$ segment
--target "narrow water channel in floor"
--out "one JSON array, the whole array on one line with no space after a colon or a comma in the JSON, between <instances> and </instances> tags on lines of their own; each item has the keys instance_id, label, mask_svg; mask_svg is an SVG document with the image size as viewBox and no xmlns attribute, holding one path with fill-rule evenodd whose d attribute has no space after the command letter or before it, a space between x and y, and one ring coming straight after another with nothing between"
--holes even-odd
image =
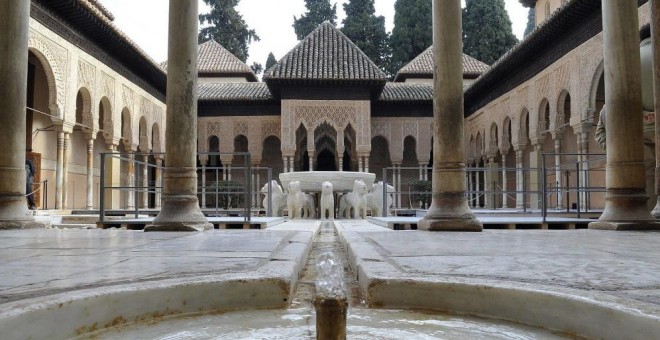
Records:
<instances>
[{"instance_id":1,"label":"narrow water channel in floor","mask_svg":"<svg viewBox=\"0 0 660 340\"><path fill-rule=\"evenodd\" d=\"M344 280L349 306L347 321L347 339L354 339L567 339L564 335L538 328L497 320L442 313L400 310L368 309L356 281L349 268L346 251L341 244L333 222L322 222L320 231L314 240L312 248L295 290L290 308L283 310L254 310L173 317L155 322L147 322L110 329L84 338L103 339L304 339L316 339L315 314L313 302L317 277L317 259L319 255L329 251L334 253L337 260L341 262L343 268Z\"/></svg>"}]
</instances>

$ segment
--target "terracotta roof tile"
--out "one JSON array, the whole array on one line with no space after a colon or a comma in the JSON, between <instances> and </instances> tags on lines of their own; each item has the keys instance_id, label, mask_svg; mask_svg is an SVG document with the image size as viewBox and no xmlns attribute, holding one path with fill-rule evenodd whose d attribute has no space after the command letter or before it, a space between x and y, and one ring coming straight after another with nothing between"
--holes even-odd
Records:
<instances>
[{"instance_id":1,"label":"terracotta roof tile","mask_svg":"<svg viewBox=\"0 0 660 340\"><path fill-rule=\"evenodd\" d=\"M201 73L244 73L254 75L254 74L251 68L213 39L211 39L199 45L198 60L198 71Z\"/></svg>"},{"instance_id":2,"label":"terracotta roof tile","mask_svg":"<svg viewBox=\"0 0 660 340\"><path fill-rule=\"evenodd\" d=\"M399 83L387 83L384 88L378 100L382 102L403 101L433 101L433 84L421 84Z\"/></svg>"},{"instance_id":3,"label":"terracotta roof tile","mask_svg":"<svg viewBox=\"0 0 660 340\"><path fill-rule=\"evenodd\" d=\"M400 70L397 74L395 81L402 81L409 77L409 75L426 75L431 79L433 75L433 55L432 46L428 48L414 59ZM463 54L463 71L464 77L471 78L475 78L477 77L489 69L488 65L466 54Z\"/></svg>"},{"instance_id":4,"label":"terracotta roof tile","mask_svg":"<svg viewBox=\"0 0 660 340\"><path fill-rule=\"evenodd\" d=\"M269 101L274 99L266 84L261 82L249 82L245 83L225 83L199 84L198 89L198 97L199 101Z\"/></svg>"},{"instance_id":5,"label":"terracotta roof tile","mask_svg":"<svg viewBox=\"0 0 660 340\"><path fill-rule=\"evenodd\" d=\"M387 77L360 49L333 25L326 21L314 30L276 64L268 70L264 76L264 81L277 80L333 80L372 81L385 82Z\"/></svg>"}]
</instances>

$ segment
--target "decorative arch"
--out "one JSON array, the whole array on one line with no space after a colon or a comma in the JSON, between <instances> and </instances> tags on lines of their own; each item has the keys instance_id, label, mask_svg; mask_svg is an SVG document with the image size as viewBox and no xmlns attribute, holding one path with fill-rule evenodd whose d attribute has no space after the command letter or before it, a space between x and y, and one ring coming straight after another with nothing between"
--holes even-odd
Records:
<instances>
[{"instance_id":1,"label":"decorative arch","mask_svg":"<svg viewBox=\"0 0 660 340\"><path fill-rule=\"evenodd\" d=\"M148 127L146 118L143 114L140 118L138 126L139 140L139 145L140 151L144 152L148 152L150 148L149 135Z\"/></svg>"},{"instance_id":2,"label":"decorative arch","mask_svg":"<svg viewBox=\"0 0 660 340\"><path fill-rule=\"evenodd\" d=\"M557 102L557 116L555 120L555 131L559 131L564 128L565 124L570 124L571 114L571 100L572 98L569 91L565 89L562 89L558 97Z\"/></svg>"},{"instance_id":3,"label":"decorative arch","mask_svg":"<svg viewBox=\"0 0 660 340\"><path fill-rule=\"evenodd\" d=\"M498 126L496 122L493 122L490 127L489 141L488 150L489 153L495 153L498 149L499 141L498 130Z\"/></svg>"},{"instance_id":4,"label":"decorative arch","mask_svg":"<svg viewBox=\"0 0 660 340\"><path fill-rule=\"evenodd\" d=\"M93 131L99 128L95 124L92 111L92 100L91 93L89 89L85 87L81 87L78 91L76 95L75 123L77 124L76 128L81 128L84 130Z\"/></svg>"},{"instance_id":5,"label":"decorative arch","mask_svg":"<svg viewBox=\"0 0 660 340\"><path fill-rule=\"evenodd\" d=\"M600 84L601 76L604 83L604 60L601 60L595 70L592 77L590 85L589 98L588 97L589 103L589 109L594 110L598 109L596 104L598 89Z\"/></svg>"},{"instance_id":6,"label":"decorative arch","mask_svg":"<svg viewBox=\"0 0 660 340\"><path fill-rule=\"evenodd\" d=\"M152 151L156 153L160 153L164 151L162 148L161 137L160 127L158 124L158 122L154 122L152 126L151 136L152 144Z\"/></svg>"},{"instance_id":7,"label":"decorative arch","mask_svg":"<svg viewBox=\"0 0 660 340\"><path fill-rule=\"evenodd\" d=\"M550 105L549 101L544 97L539 104L538 115L537 136L543 136L549 131L550 127Z\"/></svg>"},{"instance_id":8,"label":"decorative arch","mask_svg":"<svg viewBox=\"0 0 660 340\"><path fill-rule=\"evenodd\" d=\"M125 107L121 112L121 133L120 135L123 140L124 138L124 143L130 144L132 141L132 117L129 109Z\"/></svg>"},{"instance_id":9,"label":"decorative arch","mask_svg":"<svg viewBox=\"0 0 660 340\"><path fill-rule=\"evenodd\" d=\"M111 102L107 96L103 96L99 102L98 110L99 110L97 117L98 119L98 129L103 132L104 136L109 137L113 136L112 110L112 106Z\"/></svg>"},{"instance_id":10,"label":"decorative arch","mask_svg":"<svg viewBox=\"0 0 660 340\"><path fill-rule=\"evenodd\" d=\"M40 40L36 38L34 34L29 34L28 41L28 51L33 53L43 67L47 79L49 95L49 102L50 114L60 119L63 119L63 113L65 93L65 79L59 67L53 52L49 47Z\"/></svg>"},{"instance_id":11,"label":"decorative arch","mask_svg":"<svg viewBox=\"0 0 660 340\"><path fill-rule=\"evenodd\" d=\"M500 144L499 142L500 149L504 150L508 150L511 144L512 140L512 136L511 132L512 126L511 120L509 116L505 116L501 126L502 126L501 131Z\"/></svg>"}]
</instances>

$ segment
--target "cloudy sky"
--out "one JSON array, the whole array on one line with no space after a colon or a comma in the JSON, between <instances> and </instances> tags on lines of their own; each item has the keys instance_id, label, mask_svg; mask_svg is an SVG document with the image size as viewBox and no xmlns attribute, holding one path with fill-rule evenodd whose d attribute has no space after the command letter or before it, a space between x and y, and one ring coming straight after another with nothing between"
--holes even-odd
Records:
<instances>
[{"instance_id":1,"label":"cloudy sky","mask_svg":"<svg viewBox=\"0 0 660 340\"><path fill-rule=\"evenodd\" d=\"M304 0L241 0L238 9L249 26L255 29L261 40L250 45L248 66L255 61L265 65L268 54L272 51L278 60L298 43L292 25L294 16L299 16L305 12ZM115 15L115 24L148 53L152 58L158 62L164 61L167 57L167 34L168 0L100 0ZM513 24L513 31L520 39L523 34L527 20L527 9L523 8L518 0L505 0L506 6ZM377 15L383 15L386 19L386 29L391 32L393 26L394 6L395 0L375 0ZM337 5L339 25L344 16L343 5L348 0L330 0ZM201 13L208 10L203 1L199 0Z\"/></svg>"}]
</instances>

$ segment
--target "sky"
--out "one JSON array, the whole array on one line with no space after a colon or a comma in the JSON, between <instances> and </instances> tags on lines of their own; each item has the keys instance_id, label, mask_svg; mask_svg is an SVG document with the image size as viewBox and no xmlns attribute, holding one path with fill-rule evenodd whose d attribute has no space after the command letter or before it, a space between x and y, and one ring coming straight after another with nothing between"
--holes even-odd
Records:
<instances>
[{"instance_id":1,"label":"sky","mask_svg":"<svg viewBox=\"0 0 660 340\"><path fill-rule=\"evenodd\" d=\"M240 0L238 10L250 28L255 29L261 40L250 44L248 65L257 62L265 65L268 55L271 51L278 60L294 47L298 42L292 26L294 16L298 17L306 11L303 0ZM104 6L110 10L115 17L114 23L158 63L167 60L167 36L168 0L101 0ZM521 40L527 21L528 10L522 6L518 0L505 0L505 5L511 19L513 32ZM395 0L375 0L376 14L386 17L386 30L390 33L393 27L394 7ZM339 26L345 16L342 4L349 0L331 0L331 3L337 3L338 21ZM208 9L202 0L198 0L200 4L200 12L204 14Z\"/></svg>"}]
</instances>

